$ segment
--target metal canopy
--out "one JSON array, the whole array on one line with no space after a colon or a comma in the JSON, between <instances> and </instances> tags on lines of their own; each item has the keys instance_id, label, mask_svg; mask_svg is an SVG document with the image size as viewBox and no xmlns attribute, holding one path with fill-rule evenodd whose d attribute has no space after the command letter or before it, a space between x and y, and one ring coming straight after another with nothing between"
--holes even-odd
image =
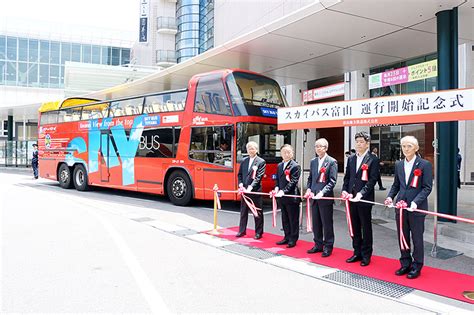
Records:
<instances>
[{"instance_id":1,"label":"metal canopy","mask_svg":"<svg viewBox=\"0 0 474 315\"><path fill-rule=\"evenodd\" d=\"M398 1L364 0L352 1L320 0L293 13L184 62L136 81L87 95L101 100L171 89L185 88L191 75L223 68L240 68L262 73L277 80L282 86L340 74L345 72L369 68L431 53L437 50L436 20L435 13L459 6L459 44L474 42L474 18L472 1L452 0L426 0L420 1L402 0Z\"/></svg>"}]
</instances>

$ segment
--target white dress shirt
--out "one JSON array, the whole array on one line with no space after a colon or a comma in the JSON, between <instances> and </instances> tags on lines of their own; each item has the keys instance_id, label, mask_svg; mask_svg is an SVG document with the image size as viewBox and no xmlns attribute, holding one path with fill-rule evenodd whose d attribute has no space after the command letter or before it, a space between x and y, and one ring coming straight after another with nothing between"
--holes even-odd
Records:
<instances>
[{"instance_id":1,"label":"white dress shirt","mask_svg":"<svg viewBox=\"0 0 474 315\"><path fill-rule=\"evenodd\" d=\"M255 157L253 158L249 158L249 163L248 170L250 171L252 166L255 159Z\"/></svg>"},{"instance_id":2,"label":"white dress shirt","mask_svg":"<svg viewBox=\"0 0 474 315\"><path fill-rule=\"evenodd\" d=\"M409 178L414 165L414 161L416 160L416 157L413 157L411 161L406 161L408 160L404 159L404 164L405 180L407 186L408 184Z\"/></svg>"},{"instance_id":3,"label":"white dress shirt","mask_svg":"<svg viewBox=\"0 0 474 315\"><path fill-rule=\"evenodd\" d=\"M321 158L320 159L318 155L318 172L319 172L321 168L324 163L325 160L327 156L327 154L326 154Z\"/></svg>"},{"instance_id":4,"label":"white dress shirt","mask_svg":"<svg viewBox=\"0 0 474 315\"><path fill-rule=\"evenodd\" d=\"M364 154L361 155L357 154L356 155L357 160L356 163L356 172L358 171L361 165L364 158L368 152L369 150L367 149Z\"/></svg>"}]
</instances>

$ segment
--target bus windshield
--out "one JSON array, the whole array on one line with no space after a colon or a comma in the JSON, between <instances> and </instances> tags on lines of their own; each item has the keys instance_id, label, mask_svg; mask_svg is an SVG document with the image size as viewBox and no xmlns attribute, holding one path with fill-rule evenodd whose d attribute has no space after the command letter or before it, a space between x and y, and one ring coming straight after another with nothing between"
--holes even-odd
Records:
<instances>
[{"instance_id":1,"label":"bus windshield","mask_svg":"<svg viewBox=\"0 0 474 315\"><path fill-rule=\"evenodd\" d=\"M277 82L271 79L259 75L239 72L234 72L226 78L226 82L232 103L234 107L234 113L242 115L251 115L252 110L249 109L254 106L274 108L285 107L286 103L285 99L282 95L280 88Z\"/></svg>"},{"instance_id":2,"label":"bus windshield","mask_svg":"<svg viewBox=\"0 0 474 315\"><path fill-rule=\"evenodd\" d=\"M250 141L256 142L259 146L259 156L266 160L267 163L278 163L282 161L280 149L285 143L291 143L291 130L282 131L278 131L277 126L272 124L250 123L246 122L244 123L237 123L237 161L239 162L248 155L246 148L246 144Z\"/></svg>"}]
</instances>

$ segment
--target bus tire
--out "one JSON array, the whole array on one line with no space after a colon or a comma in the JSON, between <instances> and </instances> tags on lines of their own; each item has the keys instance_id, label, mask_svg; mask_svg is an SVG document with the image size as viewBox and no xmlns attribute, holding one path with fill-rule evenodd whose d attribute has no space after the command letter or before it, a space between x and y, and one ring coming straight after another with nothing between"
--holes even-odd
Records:
<instances>
[{"instance_id":1,"label":"bus tire","mask_svg":"<svg viewBox=\"0 0 474 315\"><path fill-rule=\"evenodd\" d=\"M82 164L79 164L75 166L73 176L73 182L76 189L76 190L81 191L87 191L91 188L90 187L88 183L88 177L87 172L85 168Z\"/></svg>"},{"instance_id":2,"label":"bus tire","mask_svg":"<svg viewBox=\"0 0 474 315\"><path fill-rule=\"evenodd\" d=\"M60 187L65 188L63 189L68 189L72 188L73 184L71 170L67 165L67 164L64 163L60 165L58 172L58 176L57 176Z\"/></svg>"},{"instance_id":3,"label":"bus tire","mask_svg":"<svg viewBox=\"0 0 474 315\"><path fill-rule=\"evenodd\" d=\"M193 187L190 179L188 175L184 171L180 170L175 170L170 176L167 182L167 193L170 200L174 205L184 206L188 205L191 201L193 195L192 192Z\"/></svg>"}]
</instances>

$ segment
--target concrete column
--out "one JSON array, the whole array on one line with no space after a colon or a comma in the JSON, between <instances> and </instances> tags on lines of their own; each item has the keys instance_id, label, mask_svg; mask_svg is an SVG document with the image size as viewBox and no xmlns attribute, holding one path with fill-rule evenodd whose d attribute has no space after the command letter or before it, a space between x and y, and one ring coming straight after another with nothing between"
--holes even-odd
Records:
<instances>
[{"instance_id":1,"label":"concrete column","mask_svg":"<svg viewBox=\"0 0 474 315\"><path fill-rule=\"evenodd\" d=\"M369 73L369 69L364 69L345 73L345 100L351 100L365 98L370 98L370 93L368 81ZM344 151L354 148L354 135L358 132L363 131L370 132L370 127L366 126L353 126L351 127L345 127L344 133L345 135L344 147ZM347 159L345 156L344 166L346 165Z\"/></svg>"}]
</instances>

